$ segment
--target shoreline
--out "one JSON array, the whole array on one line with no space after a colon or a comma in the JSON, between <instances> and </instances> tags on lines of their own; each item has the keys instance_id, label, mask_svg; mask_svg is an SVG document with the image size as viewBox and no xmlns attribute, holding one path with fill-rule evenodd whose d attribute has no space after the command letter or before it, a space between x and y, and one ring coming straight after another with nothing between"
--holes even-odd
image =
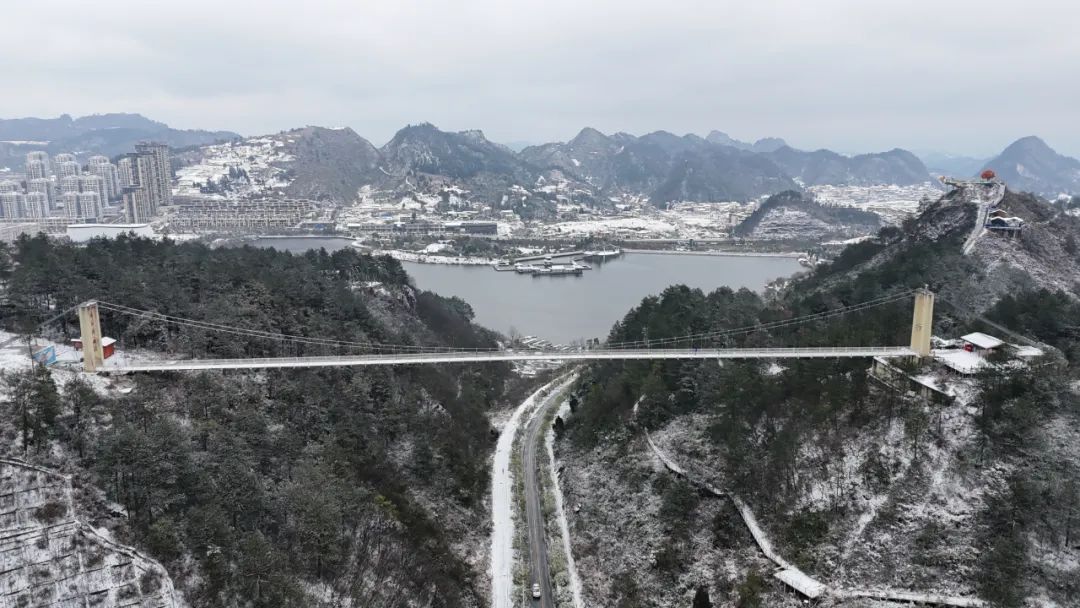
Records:
<instances>
[{"instance_id":1,"label":"shoreline","mask_svg":"<svg viewBox=\"0 0 1080 608\"><path fill-rule=\"evenodd\" d=\"M630 253L654 255L676 255L699 256L730 257L765 257L798 258L807 254L800 252L748 252L726 251L685 251L663 250L641 249L631 249L625 248L621 250L625 253Z\"/></svg>"},{"instance_id":2,"label":"shoreline","mask_svg":"<svg viewBox=\"0 0 1080 608\"><path fill-rule=\"evenodd\" d=\"M357 239L351 237L336 235L307 235L262 235L245 238L245 242L263 239L270 240L304 239L317 240L336 240L349 242L349 246L359 249L367 249L371 255L387 255L399 261L438 265L479 266L492 266L500 261L495 258L485 258L446 256L394 249L368 249L368 246L357 244ZM804 252L787 251L775 252L737 251L680 251L665 249L653 249L621 248L622 254L722 257L740 257L784 258L795 259L805 256ZM552 258L567 257L564 255L552 254Z\"/></svg>"}]
</instances>

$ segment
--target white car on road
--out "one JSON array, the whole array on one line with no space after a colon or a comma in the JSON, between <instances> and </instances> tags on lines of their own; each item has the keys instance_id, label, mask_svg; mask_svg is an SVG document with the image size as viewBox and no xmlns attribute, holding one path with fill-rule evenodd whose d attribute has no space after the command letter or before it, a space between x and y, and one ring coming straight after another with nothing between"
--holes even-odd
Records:
<instances>
[{"instance_id":1,"label":"white car on road","mask_svg":"<svg viewBox=\"0 0 1080 608\"><path fill-rule=\"evenodd\" d=\"M532 585L532 597L535 599L539 599L541 596L541 588L538 582Z\"/></svg>"}]
</instances>

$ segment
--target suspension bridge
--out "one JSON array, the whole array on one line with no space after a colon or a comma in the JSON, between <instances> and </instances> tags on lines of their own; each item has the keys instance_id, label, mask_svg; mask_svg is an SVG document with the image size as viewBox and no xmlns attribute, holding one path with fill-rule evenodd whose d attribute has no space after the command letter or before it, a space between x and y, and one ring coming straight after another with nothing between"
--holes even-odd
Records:
<instances>
[{"instance_id":1,"label":"suspension bridge","mask_svg":"<svg viewBox=\"0 0 1080 608\"><path fill-rule=\"evenodd\" d=\"M554 350L480 349L384 344L292 335L177 317L100 301L88 301L78 306L84 369L88 372L113 373L171 371L436 364L511 361L573 361L671 359L735 359L929 357L935 294L927 289L918 289L794 318L754 324L749 326L665 338L609 343L595 348L567 348ZM224 358L203 359L185 358L126 361L106 365L102 341L101 317L102 311L180 327L247 338L259 338L284 344L344 351L340 354L285 357ZM715 345L737 336L818 322L902 301L914 299L910 344L901 346L746 347L728 348Z\"/></svg>"}]
</instances>

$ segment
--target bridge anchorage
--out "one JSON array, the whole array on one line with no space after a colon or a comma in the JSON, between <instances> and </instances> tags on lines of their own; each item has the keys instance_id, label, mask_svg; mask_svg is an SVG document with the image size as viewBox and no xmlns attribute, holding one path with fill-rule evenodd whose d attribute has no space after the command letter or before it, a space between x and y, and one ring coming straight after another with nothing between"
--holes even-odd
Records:
<instances>
[{"instance_id":1,"label":"bridge anchorage","mask_svg":"<svg viewBox=\"0 0 1080 608\"><path fill-rule=\"evenodd\" d=\"M354 342L280 334L176 317L99 301L88 301L78 306L85 372L108 373L224 369L242 369L421 364L545 360L579 361L598 360L834 358L875 357L928 357L931 353L931 340L935 295L927 287L801 317L706 333L636 342L609 343L603 348L547 351L446 348ZM347 348L365 353L322 356L221 359L182 359L112 364L105 364L100 323L101 310L140 317L167 323L251 338L256 337L307 345ZM706 344L717 339L826 319L907 299L914 296L911 342L908 346L754 348L719 348Z\"/></svg>"}]
</instances>

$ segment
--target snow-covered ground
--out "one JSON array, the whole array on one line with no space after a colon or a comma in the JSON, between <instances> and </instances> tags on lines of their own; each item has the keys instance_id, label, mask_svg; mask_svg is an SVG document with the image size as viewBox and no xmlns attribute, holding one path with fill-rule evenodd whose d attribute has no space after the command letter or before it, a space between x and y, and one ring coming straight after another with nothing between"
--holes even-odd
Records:
<instances>
[{"instance_id":1,"label":"snow-covered ground","mask_svg":"<svg viewBox=\"0 0 1080 608\"><path fill-rule=\"evenodd\" d=\"M373 250L372 255L385 255L400 261L404 261L431 264L456 265L490 265L498 261L492 258L480 257L474 257L452 256L400 250Z\"/></svg>"},{"instance_id":2,"label":"snow-covered ground","mask_svg":"<svg viewBox=\"0 0 1080 608\"><path fill-rule=\"evenodd\" d=\"M545 224L537 229L540 234L551 237L614 236L634 235L642 238L647 237L660 237L673 238L678 236L678 227L674 224L659 218L627 216L629 217L603 217L592 219L568 221Z\"/></svg>"},{"instance_id":3,"label":"snow-covered ground","mask_svg":"<svg viewBox=\"0 0 1080 608\"><path fill-rule=\"evenodd\" d=\"M63 387L68 381L78 377L88 383L93 389L102 394L112 391L123 393L131 390L132 384L130 380L122 377L109 377L84 372L81 361L81 353L71 345L41 338L34 338L32 347L35 352L52 345L56 353L56 362L49 367L54 380L58 386ZM23 371L30 369L31 360L26 342L15 334L0 330L0 344L10 343L0 348L0 372ZM168 354L154 351L117 349L115 354L103 362L105 369L141 362L168 359Z\"/></svg>"}]
</instances>

